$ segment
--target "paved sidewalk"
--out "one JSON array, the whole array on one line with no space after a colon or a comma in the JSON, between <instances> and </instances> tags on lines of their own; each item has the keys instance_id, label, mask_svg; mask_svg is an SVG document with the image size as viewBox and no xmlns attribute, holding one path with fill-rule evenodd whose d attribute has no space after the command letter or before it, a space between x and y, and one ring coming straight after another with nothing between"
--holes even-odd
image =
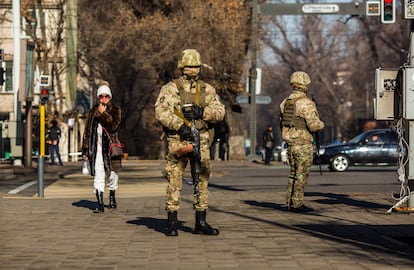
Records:
<instances>
[{"instance_id":1,"label":"paved sidewalk","mask_svg":"<svg viewBox=\"0 0 414 270\"><path fill-rule=\"evenodd\" d=\"M91 210L95 207L95 197L92 191L92 178L83 176L69 165L59 169L67 170L56 182L45 188L45 198L0 194L0 269L258 269L339 269L414 269L414 215L400 214L384 214L391 204L386 194L374 193L353 193L344 195L321 193L308 193L306 199L309 206L318 210L307 215L284 212L283 208L284 192L271 190L236 190L231 187L210 190L210 207L207 219L210 224L220 229L220 236L193 235L194 213L192 209L192 186L183 183L182 208L179 212L179 237L165 237L166 214L164 210L164 194L166 181L162 173L164 161L132 161L126 163L120 178L120 189L117 194L118 209L95 215ZM229 175L227 170L239 166L240 170L262 166L252 163L223 162L214 164L214 170L211 181L212 185L219 185Z\"/></svg>"}]
</instances>

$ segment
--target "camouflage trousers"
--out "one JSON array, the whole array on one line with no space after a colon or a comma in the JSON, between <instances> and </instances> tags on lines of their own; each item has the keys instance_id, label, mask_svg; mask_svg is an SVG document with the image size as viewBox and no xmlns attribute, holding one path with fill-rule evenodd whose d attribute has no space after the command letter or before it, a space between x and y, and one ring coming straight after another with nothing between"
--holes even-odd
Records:
<instances>
[{"instance_id":1,"label":"camouflage trousers","mask_svg":"<svg viewBox=\"0 0 414 270\"><path fill-rule=\"evenodd\" d=\"M286 197L286 202L289 207L297 208L303 205L305 187L308 181L309 175L313 160L313 144L307 144L305 145L293 145L288 147L288 159L290 167L290 171L287 190Z\"/></svg>"},{"instance_id":2,"label":"camouflage trousers","mask_svg":"<svg viewBox=\"0 0 414 270\"><path fill-rule=\"evenodd\" d=\"M175 151L184 145L180 140L169 138L169 153L167 157L166 170L168 181L168 185L166 191L166 202L165 209L168 211L177 211L180 207L181 193L182 189L183 175L189 161L192 166L193 164L191 153L187 155L177 158L174 154ZM202 211L208 209L208 182L211 168L210 159L210 153L208 144L201 144L200 150L201 158L201 169L198 186L197 186L199 195L193 194L193 208L197 211Z\"/></svg>"}]
</instances>

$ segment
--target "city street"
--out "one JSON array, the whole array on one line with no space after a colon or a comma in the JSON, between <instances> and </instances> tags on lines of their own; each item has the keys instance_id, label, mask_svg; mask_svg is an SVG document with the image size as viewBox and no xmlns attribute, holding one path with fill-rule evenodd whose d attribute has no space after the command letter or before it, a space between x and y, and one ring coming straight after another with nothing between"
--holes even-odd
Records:
<instances>
[{"instance_id":1,"label":"city street","mask_svg":"<svg viewBox=\"0 0 414 270\"><path fill-rule=\"evenodd\" d=\"M91 177L81 175L81 162L45 168L45 180L44 199L37 196L37 183L16 192L23 185L37 180L37 174L24 173L16 181L19 185L13 184L12 176L1 174L0 189L0 269L252 269L412 269L414 265L414 218L412 214L386 213L396 202L390 197L394 193L398 193L400 188L395 167L383 168L355 168L343 173L333 173L324 168L321 176L318 167L313 167L305 196L306 205L316 210L310 214L298 214L286 212L284 208L284 198L289 167L280 163L265 166L257 162L239 161L213 162L213 171L210 183L210 206L206 220L221 231L218 236L193 235L194 213L192 209L192 187L188 171L184 179L182 203L178 216L179 222L179 237L165 237L166 215L164 208L164 195L166 183L163 173L164 161L124 161L124 170L120 175L120 188L118 192L118 210L107 210L102 214L94 214L95 201Z\"/></svg>"}]
</instances>

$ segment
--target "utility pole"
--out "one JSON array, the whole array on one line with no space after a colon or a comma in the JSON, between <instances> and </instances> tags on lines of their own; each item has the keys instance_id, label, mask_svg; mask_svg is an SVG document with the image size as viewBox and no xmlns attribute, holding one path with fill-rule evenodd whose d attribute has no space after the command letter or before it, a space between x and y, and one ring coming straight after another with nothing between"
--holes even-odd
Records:
<instances>
[{"instance_id":1,"label":"utility pole","mask_svg":"<svg viewBox=\"0 0 414 270\"><path fill-rule=\"evenodd\" d=\"M256 153L256 110L256 90L257 70L256 72L257 64L257 17L258 9L257 0L252 0L252 27L251 50L251 67L249 73L249 82L250 104L251 111L250 130L250 157L254 157Z\"/></svg>"},{"instance_id":2,"label":"utility pole","mask_svg":"<svg viewBox=\"0 0 414 270\"><path fill-rule=\"evenodd\" d=\"M408 187L410 192L407 205L409 209L414 209L414 166L414 160L412 156L412 150L411 143L414 143L413 137L414 133L414 121L407 120L405 129L409 132L403 133L405 134L404 138L408 143L410 149L408 152L409 157L408 158L408 165L406 168L406 173L408 181ZM410 36L409 59L409 67L414 67L414 42L413 38L414 34L414 22L412 19L410 22ZM403 91L408 91L408 89L403 89Z\"/></svg>"},{"instance_id":3,"label":"utility pole","mask_svg":"<svg viewBox=\"0 0 414 270\"><path fill-rule=\"evenodd\" d=\"M13 46L14 50L13 55L13 80L14 102L14 108L15 120L18 121L19 114L18 113L18 95L20 79L20 22L20 0L13 0L13 7L12 5L13 13Z\"/></svg>"},{"instance_id":4,"label":"utility pole","mask_svg":"<svg viewBox=\"0 0 414 270\"><path fill-rule=\"evenodd\" d=\"M21 144L18 139L20 138L19 133L21 129L21 113L19 99L19 91L23 90L18 88L20 88L20 73L21 55L21 51L20 18L20 0L13 0L12 4L13 22L13 82L14 102L14 106L13 113L10 113L9 121L10 119L9 129L12 135L11 138L11 153L14 158L15 156L14 165L20 165L23 154L23 149Z\"/></svg>"},{"instance_id":5,"label":"utility pole","mask_svg":"<svg viewBox=\"0 0 414 270\"><path fill-rule=\"evenodd\" d=\"M77 0L68 0L67 3L66 29L66 50L67 70L66 74L67 78L67 93L66 104L69 110L73 110L76 109L76 102L77 86L76 82L77 66L76 64L77 60Z\"/></svg>"}]
</instances>

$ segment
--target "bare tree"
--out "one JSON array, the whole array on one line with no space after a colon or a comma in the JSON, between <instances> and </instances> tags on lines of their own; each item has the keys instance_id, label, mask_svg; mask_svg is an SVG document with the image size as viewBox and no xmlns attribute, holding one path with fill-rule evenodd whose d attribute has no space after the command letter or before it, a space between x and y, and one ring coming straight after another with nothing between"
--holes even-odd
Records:
<instances>
[{"instance_id":1,"label":"bare tree","mask_svg":"<svg viewBox=\"0 0 414 270\"><path fill-rule=\"evenodd\" d=\"M79 51L81 60L90 68L82 73L90 78L88 80L103 79L109 81L115 91L114 98L123 107L123 139L126 143L131 154L141 155L151 158L158 158L161 142L158 137L162 134L161 127L155 120L153 106L155 99L162 84L179 75L176 67L179 52L186 48L194 48L200 51L203 62L207 68L203 68L203 78L214 85L226 104L228 115L228 119L232 119L232 108L234 97L242 89L241 82L248 47L250 7L243 1L221 1L217 0L203 1L119 1L116 6L109 0L89 1L81 0L78 8L83 11L79 16L80 32ZM233 132L237 133L240 123L229 123Z\"/></svg>"},{"instance_id":2,"label":"bare tree","mask_svg":"<svg viewBox=\"0 0 414 270\"><path fill-rule=\"evenodd\" d=\"M40 74L51 75L51 84L55 93L54 94L55 99L47 107L47 116L57 115L59 117L67 111L64 102L60 103L53 102L56 100L64 100L64 96L68 93L63 93L63 89L65 65L62 59L64 55L64 42L63 38L65 17L64 8L66 0L43 1L41 0L32 1L28 0L22 0L21 3L22 16L25 22L24 26L25 34L34 42L36 55L35 60L35 64L39 69Z\"/></svg>"},{"instance_id":3,"label":"bare tree","mask_svg":"<svg viewBox=\"0 0 414 270\"><path fill-rule=\"evenodd\" d=\"M291 72L298 69L306 71L311 75L312 81L310 90L317 98L320 113L327 126L324 136L325 142L331 142L338 133L348 138L358 132L358 119L373 119L373 99L375 95L374 80L375 68L379 66L392 67L398 67L403 62L406 55L408 45L403 33L408 31L406 22L400 22L394 25L380 25L377 18L358 17L356 21L349 18L327 19L320 16L304 16L300 17L289 18L290 22L283 21L284 18L273 19L265 24L267 31L262 43L274 53L276 60L272 63L267 62L267 73L273 73L270 77L270 84L276 85L281 89L277 93L273 93L274 100L280 100L290 92L288 78ZM275 115L279 114L279 108L275 108L272 112L265 112ZM272 35L268 33L277 33L277 39Z\"/></svg>"}]
</instances>

